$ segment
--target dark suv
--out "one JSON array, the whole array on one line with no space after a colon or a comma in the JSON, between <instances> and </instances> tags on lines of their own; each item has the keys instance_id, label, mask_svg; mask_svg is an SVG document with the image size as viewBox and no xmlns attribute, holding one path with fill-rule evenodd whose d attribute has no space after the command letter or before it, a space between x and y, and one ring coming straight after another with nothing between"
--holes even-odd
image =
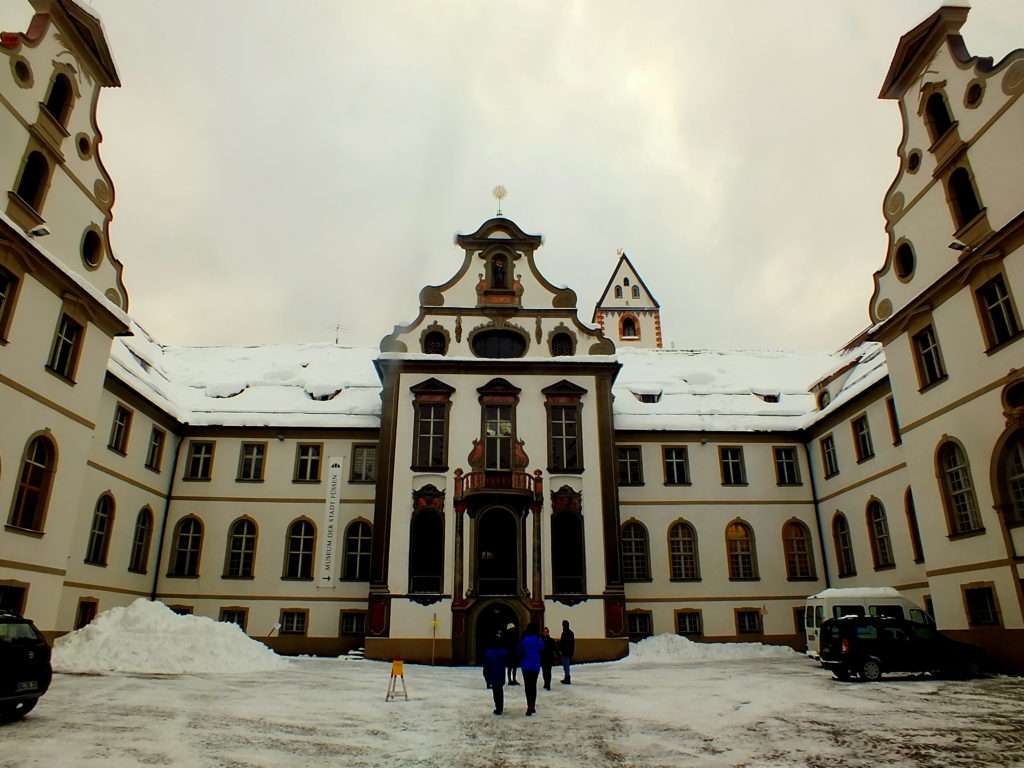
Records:
<instances>
[{"instance_id":1,"label":"dark suv","mask_svg":"<svg viewBox=\"0 0 1024 768\"><path fill-rule=\"evenodd\" d=\"M893 618L850 616L826 621L821 628L821 663L840 680L845 680L856 674L866 681L877 681L884 672L936 672L948 675L971 677L979 675L988 665L984 652L974 646L949 639L930 626Z\"/></svg>"},{"instance_id":2,"label":"dark suv","mask_svg":"<svg viewBox=\"0 0 1024 768\"><path fill-rule=\"evenodd\" d=\"M52 677L51 662L51 650L44 637L29 620L0 610L0 722L7 722L20 719L35 707L38 700L48 689Z\"/></svg>"}]
</instances>

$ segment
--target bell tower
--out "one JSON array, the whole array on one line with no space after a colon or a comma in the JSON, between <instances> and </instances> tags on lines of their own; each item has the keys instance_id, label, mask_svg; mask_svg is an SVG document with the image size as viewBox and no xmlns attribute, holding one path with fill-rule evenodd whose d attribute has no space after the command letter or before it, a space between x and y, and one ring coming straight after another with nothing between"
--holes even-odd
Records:
<instances>
[{"instance_id":1,"label":"bell tower","mask_svg":"<svg viewBox=\"0 0 1024 768\"><path fill-rule=\"evenodd\" d=\"M607 284L595 307L592 322L599 324L606 335L621 347L659 348L663 346L659 304L648 288L624 251L618 250L619 259Z\"/></svg>"}]
</instances>

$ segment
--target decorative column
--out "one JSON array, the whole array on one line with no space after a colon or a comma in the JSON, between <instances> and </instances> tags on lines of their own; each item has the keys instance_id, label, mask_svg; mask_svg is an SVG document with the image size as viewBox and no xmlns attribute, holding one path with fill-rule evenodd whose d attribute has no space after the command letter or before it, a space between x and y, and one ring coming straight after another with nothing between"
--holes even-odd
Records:
<instances>
[{"instance_id":1,"label":"decorative column","mask_svg":"<svg viewBox=\"0 0 1024 768\"><path fill-rule=\"evenodd\" d=\"M454 512L455 516L454 547L453 598L453 606L461 606L464 602L464 516L466 505L463 496L463 473L461 469L456 469L454 484Z\"/></svg>"},{"instance_id":2,"label":"decorative column","mask_svg":"<svg viewBox=\"0 0 1024 768\"><path fill-rule=\"evenodd\" d=\"M531 511L533 520L532 584L531 605L534 611L543 611L542 552L541 535L542 531L541 516L543 505L543 484L542 473L539 469L534 472L533 497L531 504Z\"/></svg>"}]
</instances>

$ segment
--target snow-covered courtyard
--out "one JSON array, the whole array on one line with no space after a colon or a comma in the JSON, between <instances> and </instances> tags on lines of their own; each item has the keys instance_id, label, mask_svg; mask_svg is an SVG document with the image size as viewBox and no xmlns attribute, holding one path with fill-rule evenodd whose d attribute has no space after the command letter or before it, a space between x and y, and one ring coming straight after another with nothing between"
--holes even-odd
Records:
<instances>
[{"instance_id":1,"label":"snow-covered courtyard","mask_svg":"<svg viewBox=\"0 0 1024 768\"><path fill-rule=\"evenodd\" d=\"M876 684L843 683L796 653L759 658L698 660L658 656L577 667L571 687L554 682L552 692L539 691L538 716L526 719L522 687L506 689L506 714L496 718L479 669L406 666L410 701L384 703L390 665L381 662L320 659L294 659L277 672L162 676L57 674L50 691L25 721L0 728L0 766L282 766L742 766L968 766L1024 764L1024 681L1002 677L965 682L894 676Z\"/></svg>"}]
</instances>

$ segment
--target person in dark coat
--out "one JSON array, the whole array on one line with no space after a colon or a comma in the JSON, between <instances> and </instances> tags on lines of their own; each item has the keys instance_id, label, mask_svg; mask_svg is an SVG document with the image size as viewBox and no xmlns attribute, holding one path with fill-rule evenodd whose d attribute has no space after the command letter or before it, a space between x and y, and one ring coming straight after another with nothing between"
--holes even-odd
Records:
<instances>
[{"instance_id":1,"label":"person in dark coat","mask_svg":"<svg viewBox=\"0 0 1024 768\"><path fill-rule=\"evenodd\" d=\"M564 684L571 684L571 661L575 651L575 636L570 627L568 620L562 620L562 633L559 642L559 650L561 655L564 677L561 682Z\"/></svg>"},{"instance_id":2,"label":"person in dark coat","mask_svg":"<svg viewBox=\"0 0 1024 768\"><path fill-rule=\"evenodd\" d=\"M538 635L538 629L536 623L530 623L517 646L517 653L523 674L527 706L526 716L532 716L536 711L537 680L541 667L541 656L543 649L543 642Z\"/></svg>"},{"instance_id":3,"label":"person in dark coat","mask_svg":"<svg viewBox=\"0 0 1024 768\"><path fill-rule=\"evenodd\" d=\"M550 635L550 631L548 627L543 627L542 636L543 647L541 657L543 686L545 690L551 690L551 679L552 667L559 656L558 646L556 642Z\"/></svg>"},{"instance_id":4,"label":"person in dark coat","mask_svg":"<svg viewBox=\"0 0 1024 768\"><path fill-rule=\"evenodd\" d=\"M503 635L507 654L506 658L507 672L507 684L511 686L519 685L517 678L517 652L518 634L514 624L509 623Z\"/></svg>"},{"instance_id":5,"label":"person in dark coat","mask_svg":"<svg viewBox=\"0 0 1024 768\"><path fill-rule=\"evenodd\" d=\"M507 652L502 640L500 631L487 643L487 647L484 653L483 666L483 672L489 688L491 689L494 703L494 715L501 715L503 711L503 689L505 682L505 675Z\"/></svg>"}]
</instances>

